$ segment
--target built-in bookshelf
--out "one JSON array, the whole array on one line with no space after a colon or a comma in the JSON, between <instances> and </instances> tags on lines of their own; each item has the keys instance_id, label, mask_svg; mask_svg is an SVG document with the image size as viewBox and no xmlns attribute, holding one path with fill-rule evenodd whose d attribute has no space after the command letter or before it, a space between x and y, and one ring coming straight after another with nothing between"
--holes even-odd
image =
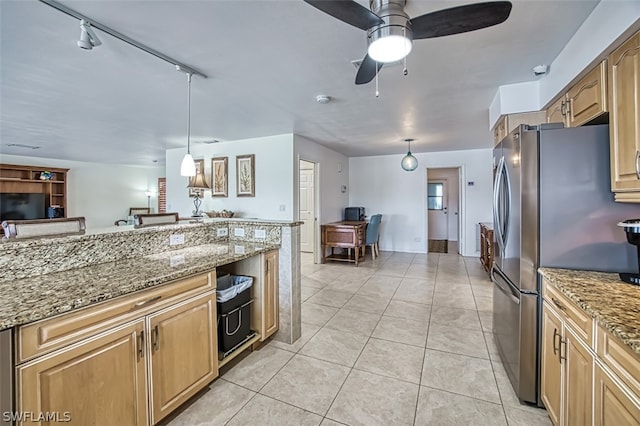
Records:
<instances>
[{"instance_id":1,"label":"built-in bookshelf","mask_svg":"<svg viewBox=\"0 0 640 426\"><path fill-rule=\"evenodd\" d=\"M40 193L45 194L46 207L62 207L63 217L66 217L67 207L67 173L70 169L50 167L26 166L22 165L0 164L0 193Z\"/></svg>"}]
</instances>

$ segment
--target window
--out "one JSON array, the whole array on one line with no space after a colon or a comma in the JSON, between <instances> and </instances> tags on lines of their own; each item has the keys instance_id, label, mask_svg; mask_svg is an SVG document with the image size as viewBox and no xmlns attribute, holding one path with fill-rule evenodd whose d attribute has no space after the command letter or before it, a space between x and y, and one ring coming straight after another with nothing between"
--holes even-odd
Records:
<instances>
[{"instance_id":1,"label":"window","mask_svg":"<svg viewBox=\"0 0 640 426\"><path fill-rule=\"evenodd\" d=\"M159 178L158 181L158 212L161 213L166 213L166 178Z\"/></svg>"},{"instance_id":2,"label":"window","mask_svg":"<svg viewBox=\"0 0 640 426\"><path fill-rule=\"evenodd\" d=\"M443 183L428 183L428 210L443 210Z\"/></svg>"}]
</instances>

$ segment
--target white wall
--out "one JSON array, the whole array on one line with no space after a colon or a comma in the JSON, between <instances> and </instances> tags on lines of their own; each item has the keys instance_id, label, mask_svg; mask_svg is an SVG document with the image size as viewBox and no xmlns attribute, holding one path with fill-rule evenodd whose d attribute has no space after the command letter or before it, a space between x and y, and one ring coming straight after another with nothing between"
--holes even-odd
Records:
<instances>
[{"instance_id":1,"label":"white wall","mask_svg":"<svg viewBox=\"0 0 640 426\"><path fill-rule=\"evenodd\" d=\"M206 191L201 208L204 212L214 210L219 211L224 209L236 212L239 217L285 220L291 220L299 214L294 209L293 191L294 173L293 150L293 134L281 135L223 142L212 144L193 144L190 151L195 159L204 159L207 182L211 184L211 157L228 156L228 198L213 198L210 191ZM167 205L167 211L177 212L186 217L191 215L194 208L193 199L188 196L188 178L180 176L180 164L186 151L186 147L166 151ZM236 197L236 155L255 154L255 197Z\"/></svg>"},{"instance_id":2,"label":"white wall","mask_svg":"<svg viewBox=\"0 0 640 426\"><path fill-rule=\"evenodd\" d=\"M427 244L425 238L427 226L426 189L427 177L426 169L434 167L461 167L461 176L462 184L460 213L462 221L461 226L461 253L466 256L476 256L477 222L492 221L492 149L453 151L414 154L420 163L418 169L412 172L405 172L399 165L404 154L366 157L354 157L349 159L349 205L364 206L368 215L379 213L383 215L382 220L380 240L380 249L405 252L427 253ZM471 187L467 182L474 182Z\"/></svg>"},{"instance_id":3,"label":"white wall","mask_svg":"<svg viewBox=\"0 0 640 426\"><path fill-rule=\"evenodd\" d=\"M67 217L85 216L88 230L112 226L115 220L126 219L130 207L147 207L147 198L144 193L149 189L157 190L157 178L164 176L164 168L160 166L127 166L51 159L45 158L8 155L3 154L1 159L2 163L35 166L69 168L67 187ZM157 209L157 197L151 199L151 206Z\"/></svg>"},{"instance_id":4,"label":"white wall","mask_svg":"<svg viewBox=\"0 0 640 426\"><path fill-rule=\"evenodd\" d=\"M489 108L489 129L494 126L501 114L506 114L540 110L544 107L560 93L564 91L577 79L594 64L599 62L607 56L610 50L610 46L618 44L629 36L640 27L640 0L602 0L595 8L550 65L549 73L538 80L539 81L500 86ZM520 100L529 101L536 100L537 106L523 106Z\"/></svg>"},{"instance_id":5,"label":"white wall","mask_svg":"<svg viewBox=\"0 0 640 426\"><path fill-rule=\"evenodd\" d=\"M297 165L300 158L317 164L319 177L319 194L317 198L320 207L318 220L319 224L327 223L342 220L343 210L349 203L349 158L299 135L294 135L294 160ZM299 173L296 169L295 184L295 207L297 213L299 206L299 195L297 190L298 186ZM341 191L342 186L346 186L346 193Z\"/></svg>"}]
</instances>

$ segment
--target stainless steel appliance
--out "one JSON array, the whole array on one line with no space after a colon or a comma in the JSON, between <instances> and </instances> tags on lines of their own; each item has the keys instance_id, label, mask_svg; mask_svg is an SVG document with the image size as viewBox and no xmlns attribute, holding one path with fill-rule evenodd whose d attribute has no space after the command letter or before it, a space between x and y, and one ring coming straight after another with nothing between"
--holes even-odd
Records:
<instances>
[{"instance_id":1,"label":"stainless steel appliance","mask_svg":"<svg viewBox=\"0 0 640 426\"><path fill-rule=\"evenodd\" d=\"M636 247L638 258L638 263L639 271L634 273L626 273L622 272L619 274L621 279L625 282L631 284L640 285L640 219L629 219L617 224L619 226L624 228L628 242Z\"/></svg>"},{"instance_id":2,"label":"stainless steel appliance","mask_svg":"<svg viewBox=\"0 0 640 426\"><path fill-rule=\"evenodd\" d=\"M494 239L497 245L492 272L493 285L493 332L500 356L516 393L521 400L539 404L539 351L541 302L540 281L537 271L540 266L613 272L636 272L636 255L615 224L628 217L640 217L640 207L614 202L610 189L609 134L608 125L562 128L561 123L532 127L524 125L511 132L494 150Z\"/></svg>"}]
</instances>

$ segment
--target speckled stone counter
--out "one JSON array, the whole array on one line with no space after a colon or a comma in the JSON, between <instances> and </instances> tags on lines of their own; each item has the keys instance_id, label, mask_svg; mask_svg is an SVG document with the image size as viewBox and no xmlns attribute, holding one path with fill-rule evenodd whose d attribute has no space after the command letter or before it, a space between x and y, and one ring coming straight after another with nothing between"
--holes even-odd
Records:
<instances>
[{"instance_id":1,"label":"speckled stone counter","mask_svg":"<svg viewBox=\"0 0 640 426\"><path fill-rule=\"evenodd\" d=\"M103 301L139 290L159 285L191 275L211 270L216 267L256 255L266 251L280 248L274 244L263 244L230 242L222 244L209 244L192 247L130 259L125 259L54 273L27 278L0 282L0 292L2 299L0 306L0 330L24 324Z\"/></svg>"},{"instance_id":2,"label":"speckled stone counter","mask_svg":"<svg viewBox=\"0 0 640 426\"><path fill-rule=\"evenodd\" d=\"M550 268L540 268L539 272L573 301L582 308L615 336L632 349L636 354L640 355L640 286L625 283L620 280L618 274Z\"/></svg>"}]
</instances>

